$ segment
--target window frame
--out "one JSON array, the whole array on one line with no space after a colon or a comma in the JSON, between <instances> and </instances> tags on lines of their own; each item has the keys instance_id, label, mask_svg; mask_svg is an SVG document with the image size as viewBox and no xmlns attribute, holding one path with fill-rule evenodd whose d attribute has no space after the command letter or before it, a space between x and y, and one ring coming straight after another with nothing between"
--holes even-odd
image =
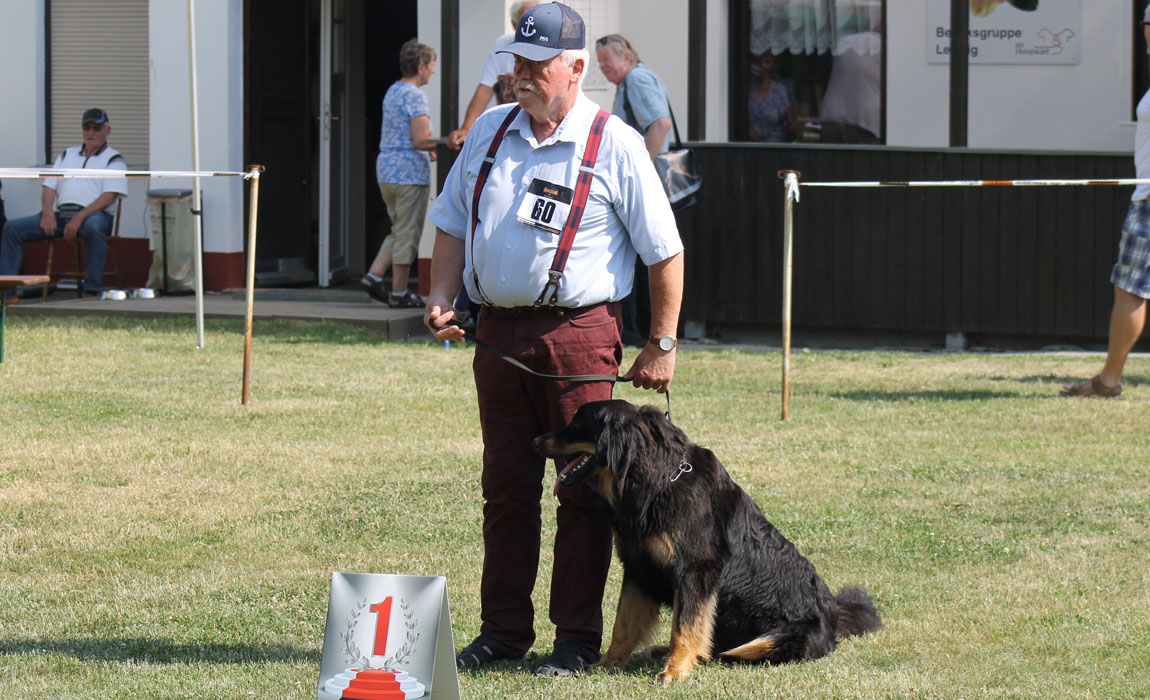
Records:
<instances>
[{"instance_id":1,"label":"window frame","mask_svg":"<svg viewBox=\"0 0 1150 700\"><path fill-rule=\"evenodd\" d=\"M749 140L749 67L745 59L750 53L750 41L748 29L750 25L750 0L730 0L728 34L730 39L728 57L729 72L728 141L742 143L757 143ZM881 19L883 30L881 38L880 113L880 147L887 143L887 106L888 0L881 0ZM805 145L800 142L793 142L785 145Z\"/></svg>"}]
</instances>

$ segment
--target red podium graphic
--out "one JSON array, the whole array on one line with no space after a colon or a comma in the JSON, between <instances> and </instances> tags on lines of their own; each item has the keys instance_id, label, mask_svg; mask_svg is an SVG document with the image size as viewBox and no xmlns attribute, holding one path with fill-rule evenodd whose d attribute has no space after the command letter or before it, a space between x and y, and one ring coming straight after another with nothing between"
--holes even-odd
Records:
<instances>
[{"instance_id":1,"label":"red podium graphic","mask_svg":"<svg viewBox=\"0 0 1150 700\"><path fill-rule=\"evenodd\" d=\"M325 682L325 691L339 697L357 700L410 700L423 697L425 693L425 686L406 673L396 673L380 670L361 670L350 668Z\"/></svg>"},{"instance_id":2,"label":"red podium graphic","mask_svg":"<svg viewBox=\"0 0 1150 700\"><path fill-rule=\"evenodd\" d=\"M459 700L459 691L445 579L440 577L344 573L336 572L332 579L317 699L346 698L353 700Z\"/></svg>"}]
</instances>

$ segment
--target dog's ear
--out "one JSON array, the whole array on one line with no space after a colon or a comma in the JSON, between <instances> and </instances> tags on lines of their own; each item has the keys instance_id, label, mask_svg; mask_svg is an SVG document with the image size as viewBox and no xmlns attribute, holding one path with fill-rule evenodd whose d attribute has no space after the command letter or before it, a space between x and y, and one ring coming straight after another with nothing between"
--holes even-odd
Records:
<instances>
[{"instance_id":1,"label":"dog's ear","mask_svg":"<svg viewBox=\"0 0 1150 700\"><path fill-rule=\"evenodd\" d=\"M633 406L620 402L605 405L599 416L602 426L597 444L596 455L602 458L605 466L613 471L620 494L625 487L635 462L644 455L649 446L638 421Z\"/></svg>"},{"instance_id":2,"label":"dog's ear","mask_svg":"<svg viewBox=\"0 0 1150 700\"><path fill-rule=\"evenodd\" d=\"M657 463L676 462L682 458L689 445L689 441L684 433L677 427L655 406L645 405L638 410L644 430L648 437L653 458Z\"/></svg>"}]
</instances>

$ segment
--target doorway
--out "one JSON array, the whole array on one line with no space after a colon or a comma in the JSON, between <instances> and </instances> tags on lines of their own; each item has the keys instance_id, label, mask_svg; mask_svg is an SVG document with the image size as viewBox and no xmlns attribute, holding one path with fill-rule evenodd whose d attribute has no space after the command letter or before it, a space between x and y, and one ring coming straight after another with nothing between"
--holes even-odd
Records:
<instances>
[{"instance_id":1,"label":"doorway","mask_svg":"<svg viewBox=\"0 0 1150 700\"><path fill-rule=\"evenodd\" d=\"M417 36L417 4L416 0L386 1L376 0L367 2L364 15L364 26L367 39L364 49L364 81L365 108L363 136L367 155L363 175L367 184L363 210L365 226L361 253L365 261L364 272L374 259L383 240L390 231L390 222L377 186L376 165L382 118L382 100L390 86L401 77L398 62L400 48L404 42ZM418 266L412 266L412 279L414 283ZM425 45L436 43L420 38Z\"/></svg>"},{"instance_id":2,"label":"doorway","mask_svg":"<svg viewBox=\"0 0 1150 700\"><path fill-rule=\"evenodd\" d=\"M304 0L288 3L277 0L245 0L245 164L264 164L268 170L261 180L260 235L256 247L256 281L259 286L302 285L332 286L364 273L390 227L376 184L375 163L380 126L380 107L385 90L399 77L397 61L400 46L417 32L417 0Z\"/></svg>"}]
</instances>

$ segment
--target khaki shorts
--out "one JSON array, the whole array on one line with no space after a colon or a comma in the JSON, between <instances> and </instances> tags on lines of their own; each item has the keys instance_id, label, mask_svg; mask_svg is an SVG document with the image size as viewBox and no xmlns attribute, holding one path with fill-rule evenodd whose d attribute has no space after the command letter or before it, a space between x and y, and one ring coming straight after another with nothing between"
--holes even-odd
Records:
<instances>
[{"instance_id":1,"label":"khaki shorts","mask_svg":"<svg viewBox=\"0 0 1150 700\"><path fill-rule=\"evenodd\" d=\"M391 232L382 243L381 250L391 251L393 264L411 265L417 258L420 235L423 229L429 201L429 186L386 183L378 183L380 191L392 224Z\"/></svg>"}]
</instances>

